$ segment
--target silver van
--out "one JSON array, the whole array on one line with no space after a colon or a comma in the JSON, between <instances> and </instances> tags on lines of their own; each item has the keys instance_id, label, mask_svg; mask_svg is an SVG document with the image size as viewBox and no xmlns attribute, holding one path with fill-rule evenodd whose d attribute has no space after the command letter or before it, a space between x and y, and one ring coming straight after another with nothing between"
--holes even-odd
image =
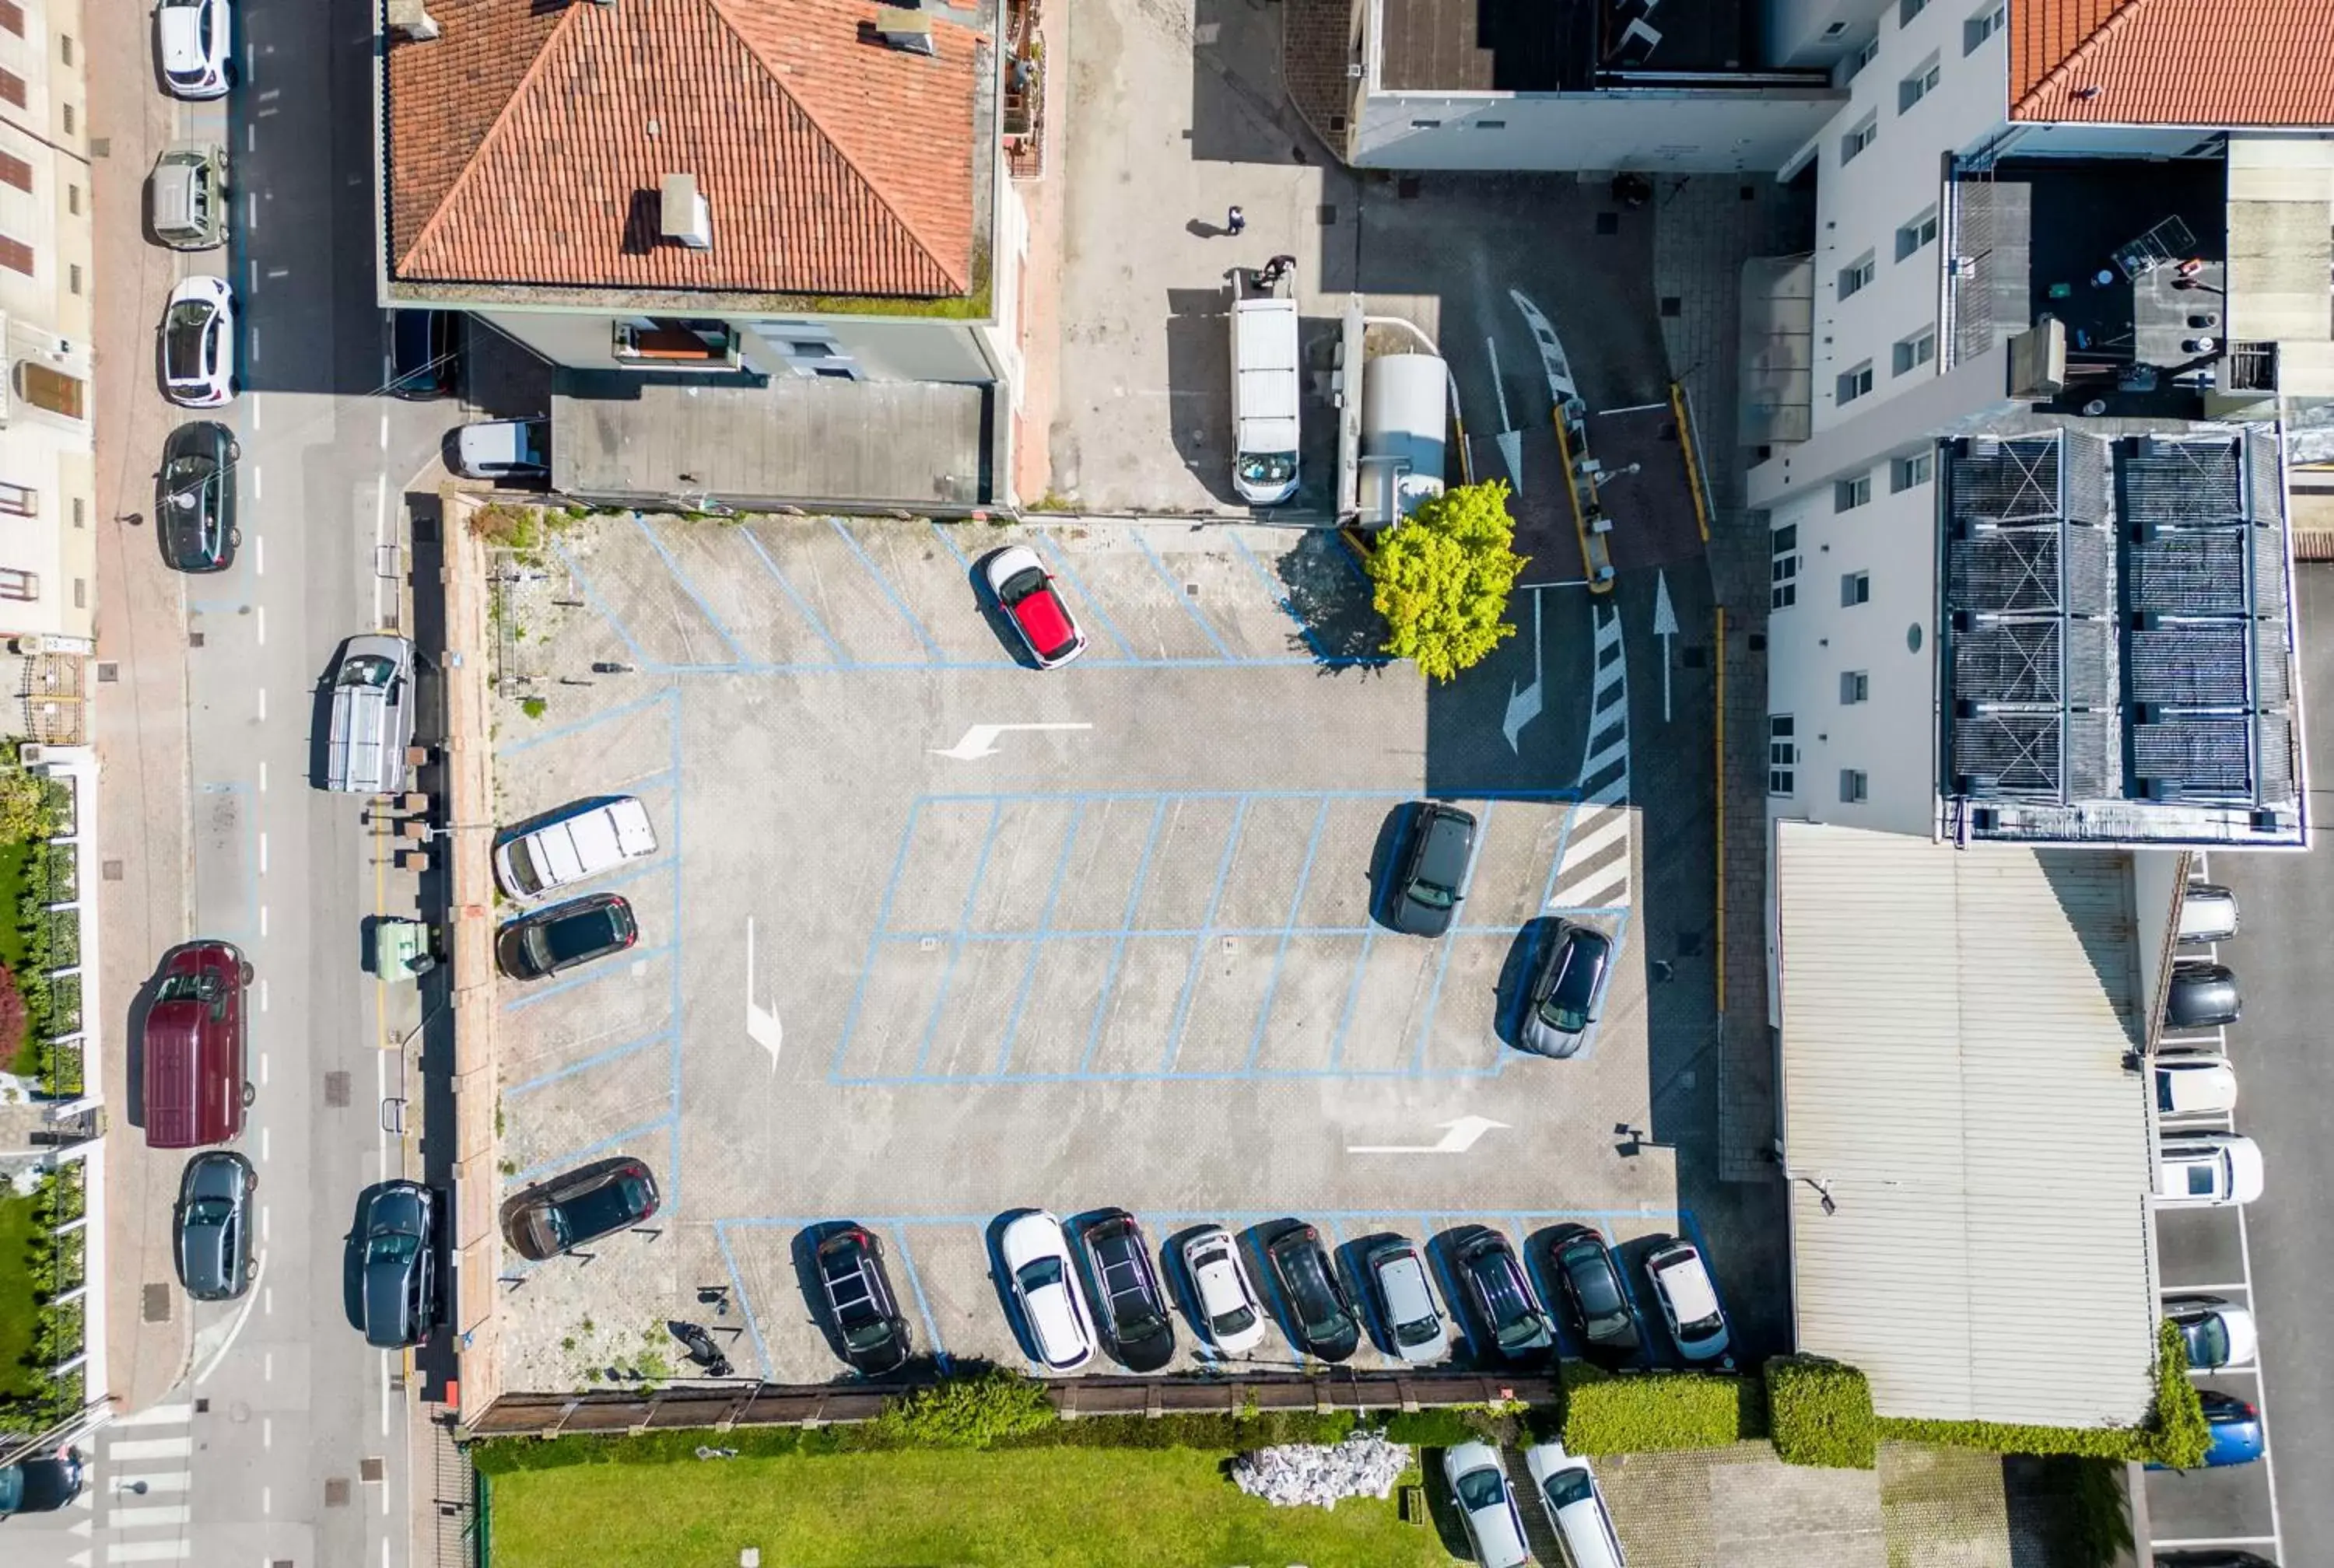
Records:
<instances>
[{"instance_id":1,"label":"silver van","mask_svg":"<svg viewBox=\"0 0 2334 1568\"><path fill-rule=\"evenodd\" d=\"M156 239L169 248L192 251L217 247L227 238L227 155L224 148L216 142L181 142L168 147L158 159L148 183L149 225Z\"/></svg>"},{"instance_id":2,"label":"silver van","mask_svg":"<svg viewBox=\"0 0 2334 1568\"><path fill-rule=\"evenodd\" d=\"M645 807L636 797L618 796L580 801L509 832L497 842L492 858L496 880L507 898L527 899L603 874L629 861L653 855L659 848Z\"/></svg>"},{"instance_id":3,"label":"silver van","mask_svg":"<svg viewBox=\"0 0 2334 1568\"><path fill-rule=\"evenodd\" d=\"M405 638L369 635L352 638L330 681L330 726L325 763L324 788L331 791L370 794L392 794L404 787L407 753L413 731L413 647Z\"/></svg>"}]
</instances>

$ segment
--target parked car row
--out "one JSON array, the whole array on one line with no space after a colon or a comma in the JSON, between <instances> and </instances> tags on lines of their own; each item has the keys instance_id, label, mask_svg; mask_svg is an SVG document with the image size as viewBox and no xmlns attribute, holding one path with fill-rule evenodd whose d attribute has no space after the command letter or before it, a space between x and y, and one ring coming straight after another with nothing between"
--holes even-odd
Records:
<instances>
[{"instance_id":1,"label":"parked car row","mask_svg":"<svg viewBox=\"0 0 2334 1568\"><path fill-rule=\"evenodd\" d=\"M2175 1043L2159 1050L2153 1060L2154 1096L2158 1117L2175 1119L2175 1124L2162 1128L2158 1140L2157 1203L2164 1207L2208 1207L2250 1203L2264 1190L2264 1165L2255 1140L2242 1134L2181 1124L2195 1117L2226 1117L2237 1102L2237 1080L2229 1058L2220 1051ZM2242 1008L2233 971L2215 957L2176 957L2167 982L2165 1023L2168 1029L2216 1028L2236 1021ZM2241 923L2233 892L2215 884L2192 881L2184 890L2176 922L2176 938L2183 943L2214 943L2234 937Z\"/></svg>"},{"instance_id":2,"label":"parked car row","mask_svg":"<svg viewBox=\"0 0 2334 1568\"><path fill-rule=\"evenodd\" d=\"M1537 1500L1559 1546L1566 1568L1624 1568L1625 1557L1606 1502L1589 1463L1552 1443L1529 1448L1524 1456ZM1532 1560L1520 1510L1498 1448L1483 1441L1454 1444L1443 1453L1444 1476L1463 1522L1476 1561L1485 1568L1519 1568Z\"/></svg>"}]
</instances>

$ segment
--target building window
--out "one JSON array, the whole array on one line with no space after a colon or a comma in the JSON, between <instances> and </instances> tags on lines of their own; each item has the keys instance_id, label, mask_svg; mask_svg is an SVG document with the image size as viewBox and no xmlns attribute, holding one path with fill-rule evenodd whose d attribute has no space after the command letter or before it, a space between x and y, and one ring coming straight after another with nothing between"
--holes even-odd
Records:
<instances>
[{"instance_id":1,"label":"building window","mask_svg":"<svg viewBox=\"0 0 2334 1568\"><path fill-rule=\"evenodd\" d=\"M1914 335L1895 343L1892 349L1892 370L1894 375L1902 376L1931 363L1935 356L1935 333L1934 328L1924 328Z\"/></svg>"},{"instance_id":2,"label":"building window","mask_svg":"<svg viewBox=\"0 0 2334 1568\"><path fill-rule=\"evenodd\" d=\"M1907 259L1935 240L1938 230L1937 209L1933 206L1897 230L1895 236L1895 259L1899 262Z\"/></svg>"},{"instance_id":3,"label":"building window","mask_svg":"<svg viewBox=\"0 0 2334 1568\"><path fill-rule=\"evenodd\" d=\"M68 418L80 420L85 417L86 385L82 380L30 361L18 361L14 370L15 394L29 405Z\"/></svg>"},{"instance_id":4,"label":"building window","mask_svg":"<svg viewBox=\"0 0 2334 1568\"><path fill-rule=\"evenodd\" d=\"M1835 482L1835 513L1843 513L1866 505L1872 498L1871 476L1868 473L1850 479Z\"/></svg>"},{"instance_id":5,"label":"building window","mask_svg":"<svg viewBox=\"0 0 2334 1568\"><path fill-rule=\"evenodd\" d=\"M74 582L73 594L74 609L87 609L87 583L85 579L76 578Z\"/></svg>"},{"instance_id":6,"label":"building window","mask_svg":"<svg viewBox=\"0 0 2334 1568\"><path fill-rule=\"evenodd\" d=\"M65 103L61 106L63 133L67 136L74 135L76 131L76 113L74 106L70 103Z\"/></svg>"},{"instance_id":7,"label":"building window","mask_svg":"<svg viewBox=\"0 0 2334 1568\"><path fill-rule=\"evenodd\" d=\"M0 266L31 276L35 274L35 264L34 252L28 245L10 237L0 236Z\"/></svg>"},{"instance_id":8,"label":"building window","mask_svg":"<svg viewBox=\"0 0 2334 1568\"><path fill-rule=\"evenodd\" d=\"M39 492L34 488L11 482L0 481L0 514L25 517L38 516L39 512Z\"/></svg>"},{"instance_id":9,"label":"building window","mask_svg":"<svg viewBox=\"0 0 2334 1568\"><path fill-rule=\"evenodd\" d=\"M1440 128L1442 122L1440 119L1413 119L1411 122L1411 128L1414 130L1431 130Z\"/></svg>"},{"instance_id":10,"label":"building window","mask_svg":"<svg viewBox=\"0 0 2334 1568\"><path fill-rule=\"evenodd\" d=\"M70 215L78 216L82 213L82 189L77 184L68 184L68 207Z\"/></svg>"},{"instance_id":11,"label":"building window","mask_svg":"<svg viewBox=\"0 0 2334 1568\"><path fill-rule=\"evenodd\" d=\"M1938 87L1941 78L1941 66L1934 56L1923 66L1899 82L1898 114L1905 113Z\"/></svg>"},{"instance_id":12,"label":"building window","mask_svg":"<svg viewBox=\"0 0 2334 1568\"><path fill-rule=\"evenodd\" d=\"M72 512L73 527L85 528L85 499L78 495L72 499Z\"/></svg>"},{"instance_id":13,"label":"building window","mask_svg":"<svg viewBox=\"0 0 2334 1568\"><path fill-rule=\"evenodd\" d=\"M38 575L29 571L12 568L0 568L0 601L28 602L36 601L40 598Z\"/></svg>"},{"instance_id":14,"label":"building window","mask_svg":"<svg viewBox=\"0 0 2334 1568\"><path fill-rule=\"evenodd\" d=\"M0 0L0 28L20 37L24 36L25 24L24 14L21 5L14 0Z\"/></svg>"},{"instance_id":15,"label":"building window","mask_svg":"<svg viewBox=\"0 0 2334 1568\"><path fill-rule=\"evenodd\" d=\"M1861 152L1872 145L1876 139L1877 129L1876 115L1868 115L1841 139L1840 161L1843 166L1853 161Z\"/></svg>"},{"instance_id":16,"label":"building window","mask_svg":"<svg viewBox=\"0 0 2334 1568\"><path fill-rule=\"evenodd\" d=\"M63 65L70 67L74 63L74 41L71 34L60 34L61 61Z\"/></svg>"},{"instance_id":17,"label":"building window","mask_svg":"<svg viewBox=\"0 0 2334 1568\"><path fill-rule=\"evenodd\" d=\"M26 160L10 154L0 153L0 181L18 189L29 192L33 187L33 169Z\"/></svg>"},{"instance_id":18,"label":"building window","mask_svg":"<svg viewBox=\"0 0 2334 1568\"><path fill-rule=\"evenodd\" d=\"M1896 494L1928 484L1933 477L1934 454L1925 451L1893 460L1891 464L1891 493Z\"/></svg>"},{"instance_id":19,"label":"building window","mask_svg":"<svg viewBox=\"0 0 2334 1568\"><path fill-rule=\"evenodd\" d=\"M1964 54L1972 53L1993 35L2002 30L2006 21L2006 5L1997 3L1990 5L1964 23L1963 33Z\"/></svg>"},{"instance_id":20,"label":"building window","mask_svg":"<svg viewBox=\"0 0 2334 1568\"><path fill-rule=\"evenodd\" d=\"M1789 796L1794 792L1797 755L1794 719L1789 715L1770 715L1769 793L1772 795Z\"/></svg>"},{"instance_id":21,"label":"building window","mask_svg":"<svg viewBox=\"0 0 2334 1568\"><path fill-rule=\"evenodd\" d=\"M1843 87L1852 82L1857 75L1876 58L1879 49L1879 41L1876 34L1849 55L1842 82Z\"/></svg>"},{"instance_id":22,"label":"building window","mask_svg":"<svg viewBox=\"0 0 2334 1568\"><path fill-rule=\"evenodd\" d=\"M1796 602L1796 579L1799 564L1796 524L1787 524L1772 531L1770 537L1770 608L1777 609L1790 607Z\"/></svg>"},{"instance_id":23,"label":"building window","mask_svg":"<svg viewBox=\"0 0 2334 1568\"><path fill-rule=\"evenodd\" d=\"M1873 368L1870 361L1866 361L1837 377L1836 399L1839 405L1846 405L1869 393L1873 385Z\"/></svg>"},{"instance_id":24,"label":"building window","mask_svg":"<svg viewBox=\"0 0 2334 1568\"><path fill-rule=\"evenodd\" d=\"M1876 262L1874 253L1867 252L1854 263L1839 271L1837 281L1837 297L1844 301L1872 283L1876 274Z\"/></svg>"},{"instance_id":25,"label":"building window","mask_svg":"<svg viewBox=\"0 0 2334 1568\"><path fill-rule=\"evenodd\" d=\"M1900 0L1899 12L1899 28L1909 26L1925 9L1929 0Z\"/></svg>"},{"instance_id":26,"label":"building window","mask_svg":"<svg viewBox=\"0 0 2334 1568\"><path fill-rule=\"evenodd\" d=\"M1840 700L1843 705L1861 704L1868 699L1868 671L1843 671L1840 675Z\"/></svg>"},{"instance_id":27,"label":"building window","mask_svg":"<svg viewBox=\"0 0 2334 1568\"><path fill-rule=\"evenodd\" d=\"M1472 128L1482 130L1503 130L1507 126L1507 121L1502 119L1483 119L1470 122Z\"/></svg>"},{"instance_id":28,"label":"building window","mask_svg":"<svg viewBox=\"0 0 2334 1568\"><path fill-rule=\"evenodd\" d=\"M1861 803L1866 799L1867 783L1866 774L1862 770L1842 769L1839 775L1840 799L1843 803Z\"/></svg>"},{"instance_id":29,"label":"building window","mask_svg":"<svg viewBox=\"0 0 2334 1568\"><path fill-rule=\"evenodd\" d=\"M1870 597L1870 583L1868 571L1843 574L1841 581L1841 603L1843 607L1852 607L1867 603Z\"/></svg>"},{"instance_id":30,"label":"building window","mask_svg":"<svg viewBox=\"0 0 2334 1568\"><path fill-rule=\"evenodd\" d=\"M82 266L78 264L69 264L68 268L69 293L77 296L82 293L83 281Z\"/></svg>"},{"instance_id":31,"label":"building window","mask_svg":"<svg viewBox=\"0 0 2334 1568\"><path fill-rule=\"evenodd\" d=\"M0 69L0 101L19 108L24 107L27 101L25 83L22 78L10 71Z\"/></svg>"}]
</instances>

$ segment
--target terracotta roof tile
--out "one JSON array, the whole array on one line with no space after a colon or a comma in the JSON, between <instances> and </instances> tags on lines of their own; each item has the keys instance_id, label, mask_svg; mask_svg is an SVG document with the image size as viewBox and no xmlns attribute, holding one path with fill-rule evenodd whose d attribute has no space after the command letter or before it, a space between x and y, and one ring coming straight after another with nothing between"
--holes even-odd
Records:
<instances>
[{"instance_id":1,"label":"terracotta roof tile","mask_svg":"<svg viewBox=\"0 0 2334 1568\"><path fill-rule=\"evenodd\" d=\"M2021 120L2218 126L2334 126L2334 0L2012 0L2009 94L2011 118Z\"/></svg>"},{"instance_id":2,"label":"terracotta roof tile","mask_svg":"<svg viewBox=\"0 0 2334 1568\"><path fill-rule=\"evenodd\" d=\"M982 50L974 32L936 15L937 60L861 42L861 27L882 13L871 0L432 0L440 38L391 45L389 76L391 249L396 277L410 281L900 296L962 295L973 285L975 106ZM710 209L713 246L699 252L660 240L658 192L663 175L691 172Z\"/></svg>"}]
</instances>

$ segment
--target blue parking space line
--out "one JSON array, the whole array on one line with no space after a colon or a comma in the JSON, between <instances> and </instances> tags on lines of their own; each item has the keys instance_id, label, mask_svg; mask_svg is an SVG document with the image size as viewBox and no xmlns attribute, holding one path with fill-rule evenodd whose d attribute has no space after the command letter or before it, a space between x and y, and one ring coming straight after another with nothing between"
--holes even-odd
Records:
<instances>
[{"instance_id":1,"label":"blue parking space line","mask_svg":"<svg viewBox=\"0 0 2334 1568\"><path fill-rule=\"evenodd\" d=\"M1007 1070L1042 952L1041 943L1052 938L1052 919L1086 811L1084 802L1075 803L1040 918L1039 928L1034 933L1025 968L998 1053L996 1069L1000 1074Z\"/></svg>"},{"instance_id":2,"label":"blue parking space line","mask_svg":"<svg viewBox=\"0 0 2334 1568\"><path fill-rule=\"evenodd\" d=\"M1429 1038L1436 1015L1453 945L1447 934L1438 944L1440 950L1436 964L1435 977L1430 992L1413 1054L1413 1070L1423 1073ZM1496 801L1486 800L1477 826L1478 844L1489 842L1488 832ZM1471 858L1460 890L1460 901L1462 907L1481 856L1478 853Z\"/></svg>"},{"instance_id":3,"label":"blue parking space line","mask_svg":"<svg viewBox=\"0 0 2334 1568\"><path fill-rule=\"evenodd\" d=\"M1379 788L1348 788L1291 787L1251 789L1210 788L1133 789L935 791L919 797L931 803L1085 800L1090 803L1123 800L1230 800L1242 801L1300 799L1412 801L1418 798L1413 791ZM1570 798L1568 790L1499 790L1473 792L1445 797L1454 801L1506 802L1541 802Z\"/></svg>"},{"instance_id":4,"label":"blue parking space line","mask_svg":"<svg viewBox=\"0 0 2334 1568\"><path fill-rule=\"evenodd\" d=\"M603 961L590 967L583 974L533 989L504 1004L503 1011L506 1014L522 1010L569 991L603 980L618 974L629 972L630 963L612 963ZM655 947L631 949L628 956L631 962L640 962L672 955L677 949L677 943L668 942ZM669 869L678 872L678 861Z\"/></svg>"},{"instance_id":5,"label":"blue parking space line","mask_svg":"<svg viewBox=\"0 0 2334 1568\"><path fill-rule=\"evenodd\" d=\"M1328 652L1313 627L1298 613L1289 594L1274 582L1263 564L1236 534L1228 533L1224 535L1231 544L1235 552L1248 565L1261 585L1278 606L1297 626L1306 644L1316 659L1327 658Z\"/></svg>"},{"instance_id":6,"label":"blue parking space line","mask_svg":"<svg viewBox=\"0 0 2334 1568\"><path fill-rule=\"evenodd\" d=\"M832 1082L856 1087L908 1084L1076 1083L1241 1082L1278 1080L1351 1079L1490 1078L1500 1072L1495 1064L1421 1070L1408 1066L1378 1069L1300 1068L1113 1071L1086 1069L1075 1071L899 1074L831 1074Z\"/></svg>"},{"instance_id":7,"label":"blue parking space line","mask_svg":"<svg viewBox=\"0 0 2334 1568\"><path fill-rule=\"evenodd\" d=\"M963 936L970 922L1001 821L1002 803L992 803L992 811L961 909L958 931L942 971L940 984L920 1046L916 1063L916 1079L923 1080L929 1053L951 986L953 974L964 948Z\"/></svg>"},{"instance_id":8,"label":"blue parking space line","mask_svg":"<svg viewBox=\"0 0 2334 1568\"><path fill-rule=\"evenodd\" d=\"M1205 617L1201 613L1181 584L1178 583L1138 527L1131 532L1135 543L1168 587L1172 595L1202 632L1220 655L1230 659L1235 657Z\"/></svg>"},{"instance_id":9,"label":"blue parking space line","mask_svg":"<svg viewBox=\"0 0 2334 1568\"><path fill-rule=\"evenodd\" d=\"M1263 998L1259 1005L1245 1063L1252 1070L1259 1053L1283 970L1287 951L1313 870L1329 812L1329 802L1324 799L1318 807L1296 888L1292 892L1288 915Z\"/></svg>"},{"instance_id":10,"label":"blue parking space line","mask_svg":"<svg viewBox=\"0 0 2334 1568\"><path fill-rule=\"evenodd\" d=\"M950 534L950 530L937 520L929 520L929 526L968 573L972 571L972 562L956 544Z\"/></svg>"},{"instance_id":11,"label":"blue parking space line","mask_svg":"<svg viewBox=\"0 0 2334 1568\"><path fill-rule=\"evenodd\" d=\"M644 669L663 668L661 663L651 656L634 638L626 623L610 609L574 556L564 546L555 540L550 546L583 593L587 603L616 633L632 656L633 661Z\"/></svg>"},{"instance_id":12,"label":"blue parking space line","mask_svg":"<svg viewBox=\"0 0 2334 1568\"><path fill-rule=\"evenodd\" d=\"M740 533L768 574L776 583L805 623L832 653L835 666L852 667L856 662L834 638L816 613L750 529L739 529Z\"/></svg>"},{"instance_id":13,"label":"blue parking space line","mask_svg":"<svg viewBox=\"0 0 2334 1568\"><path fill-rule=\"evenodd\" d=\"M506 1187L524 1186L555 1170L584 1163L591 1159L627 1142L671 1127L676 1123L676 1112L669 1109L665 1113L651 1121L628 1129L580 1149L570 1150L554 1159L535 1164L504 1178Z\"/></svg>"},{"instance_id":14,"label":"blue parking space line","mask_svg":"<svg viewBox=\"0 0 2334 1568\"><path fill-rule=\"evenodd\" d=\"M946 662L946 655L933 640L921 620L909 608L890 580L876 565L838 517L830 517L828 521L835 533L845 544L895 610L907 622L935 661Z\"/></svg>"},{"instance_id":15,"label":"blue parking space line","mask_svg":"<svg viewBox=\"0 0 2334 1568\"><path fill-rule=\"evenodd\" d=\"M1180 1226L1187 1222L1214 1221L1231 1228L1286 1217L1323 1224L1332 1219L1355 1226L1398 1229L1401 1223L1414 1220L1427 1226L1427 1238L1453 1223L1488 1225L1496 1220L1618 1222L1650 1218L1690 1221L1689 1211L1674 1208L1592 1209L1588 1208L1509 1211L1457 1210L1427 1214L1394 1208L1143 1209L1137 1217L1143 1221ZM985 1256L995 1262L995 1249L988 1245L988 1228L1002 1216L1029 1206L1015 1206L991 1213L935 1212L914 1214L859 1214L860 1225L885 1229L941 1227L975 1229ZM714 1222L717 1227L733 1228L795 1228L832 1222L834 1215L783 1214L729 1217Z\"/></svg>"},{"instance_id":16,"label":"blue parking space line","mask_svg":"<svg viewBox=\"0 0 2334 1568\"><path fill-rule=\"evenodd\" d=\"M584 718L536 732L497 746L494 754L498 758L513 755L631 716L656 704L678 701L679 688L668 686L658 690Z\"/></svg>"},{"instance_id":17,"label":"blue parking space line","mask_svg":"<svg viewBox=\"0 0 2334 1568\"><path fill-rule=\"evenodd\" d=\"M950 1360L920 1279L903 1226L893 1224L888 1227L892 1236L928 1333L928 1342L942 1372L946 1372Z\"/></svg>"},{"instance_id":18,"label":"blue parking space line","mask_svg":"<svg viewBox=\"0 0 2334 1568\"><path fill-rule=\"evenodd\" d=\"M526 1094L593 1068L630 1056L667 1039L677 1026L669 1023L649 1035L598 1053L560 1068L504 1089L501 1092L506 1097Z\"/></svg>"},{"instance_id":19,"label":"blue parking space line","mask_svg":"<svg viewBox=\"0 0 2334 1568\"><path fill-rule=\"evenodd\" d=\"M882 894L875 925L870 936L847 1014L830 1063L830 1079L839 1074L863 1006L867 981L882 936L889 923L891 911L924 803L921 798L911 803L909 819L903 828L892 869Z\"/></svg>"},{"instance_id":20,"label":"blue parking space line","mask_svg":"<svg viewBox=\"0 0 2334 1568\"><path fill-rule=\"evenodd\" d=\"M721 619L694 583L670 550L637 510L629 515L635 526L660 557L678 587L693 601L733 657L742 660L747 656Z\"/></svg>"},{"instance_id":21,"label":"blue parking space line","mask_svg":"<svg viewBox=\"0 0 2334 1568\"><path fill-rule=\"evenodd\" d=\"M1122 966L1129 934L1124 928L1118 935L1092 1015L1088 1036L1081 1054L1077 1077L1084 1078L1099 1043L1102 1025ZM1123 924L1130 928L1147 884L1153 855L1166 816L1167 796L1155 797L1154 811L1136 873L1131 885L1123 916Z\"/></svg>"},{"instance_id":22,"label":"blue parking space line","mask_svg":"<svg viewBox=\"0 0 2334 1568\"><path fill-rule=\"evenodd\" d=\"M1125 663L1139 667L1152 664L1137 652L1134 645L1119 629L1102 601L1085 584L1070 565L1058 542L1042 534L1033 535L1030 542L1034 551L1040 543L1051 544L1050 562L1085 601L1112 640L1117 643L1127 657ZM1162 665L1176 661L1161 660Z\"/></svg>"},{"instance_id":23,"label":"blue parking space line","mask_svg":"<svg viewBox=\"0 0 2334 1568\"><path fill-rule=\"evenodd\" d=\"M1160 1070L1166 1073L1178 1055L1199 973L1204 960L1205 934L1213 928L1244 826L1249 803L1244 797L1237 803L1220 861L1218 871L1201 928L1202 935L1194 938L1186 974L1169 1037L1160 1060Z\"/></svg>"},{"instance_id":24,"label":"blue parking space line","mask_svg":"<svg viewBox=\"0 0 2334 1568\"><path fill-rule=\"evenodd\" d=\"M728 1222L716 1221L713 1227L717 1242L731 1281L732 1291L745 1314L748 1330L756 1345L762 1375L766 1380L773 1375L774 1369L751 1298L737 1264L728 1236Z\"/></svg>"},{"instance_id":25,"label":"blue parking space line","mask_svg":"<svg viewBox=\"0 0 2334 1568\"><path fill-rule=\"evenodd\" d=\"M1355 962L1346 996L1333 1040L1328 1071L1334 1073L1340 1072L1346 1036L1356 1008L1358 996L1378 928L1374 923L1364 930L1361 950Z\"/></svg>"},{"instance_id":26,"label":"blue parking space line","mask_svg":"<svg viewBox=\"0 0 2334 1568\"><path fill-rule=\"evenodd\" d=\"M1285 935L1303 937L1348 937L1363 935L1369 927L1322 927L1274 925L1266 927L1162 928L1029 928L1004 931L968 931L961 935L967 943L1011 944L1046 940L1104 939L1132 937L1192 939L1208 936L1256 938L1276 938ZM904 944L953 938L959 934L943 928L911 928L884 933L885 943ZM1483 933L1512 932L1512 928L1479 928Z\"/></svg>"}]
</instances>

